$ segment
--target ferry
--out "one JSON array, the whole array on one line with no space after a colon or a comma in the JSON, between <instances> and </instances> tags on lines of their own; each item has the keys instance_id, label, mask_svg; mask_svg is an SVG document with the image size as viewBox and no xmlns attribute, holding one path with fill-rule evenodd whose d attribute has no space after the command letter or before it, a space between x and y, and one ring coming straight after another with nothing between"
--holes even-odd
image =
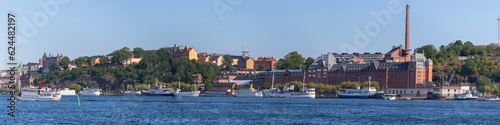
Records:
<instances>
[{"instance_id":1,"label":"ferry","mask_svg":"<svg viewBox=\"0 0 500 125\"><path fill-rule=\"evenodd\" d=\"M38 88L34 88L36 87L29 85L31 86L29 86L22 88L21 92L17 95L14 97L18 100L35 101L58 101L62 98L60 93L55 90L53 90L49 88L44 88L40 85ZM20 79L18 82L19 82L20 85Z\"/></svg>"},{"instance_id":2,"label":"ferry","mask_svg":"<svg viewBox=\"0 0 500 125\"><path fill-rule=\"evenodd\" d=\"M60 92L62 96L73 96L77 95L75 90L71 90L68 88L63 88L65 89L58 91Z\"/></svg>"},{"instance_id":3,"label":"ferry","mask_svg":"<svg viewBox=\"0 0 500 125\"><path fill-rule=\"evenodd\" d=\"M93 96L99 96L101 94L101 90L100 89L90 88L84 88L80 93L80 95Z\"/></svg>"},{"instance_id":4,"label":"ferry","mask_svg":"<svg viewBox=\"0 0 500 125\"><path fill-rule=\"evenodd\" d=\"M357 89L346 89L343 91L338 93L338 97L341 98L350 98L367 99L381 99L384 97L384 93L382 92L376 92L376 88L374 87L366 87L362 89L361 90L359 86L358 85Z\"/></svg>"},{"instance_id":5,"label":"ferry","mask_svg":"<svg viewBox=\"0 0 500 125\"><path fill-rule=\"evenodd\" d=\"M140 93L144 96L174 96L173 91L175 91L171 88L164 88L161 86L152 88L148 91L143 91Z\"/></svg>"},{"instance_id":6,"label":"ferry","mask_svg":"<svg viewBox=\"0 0 500 125\"><path fill-rule=\"evenodd\" d=\"M470 93L471 92L467 92L462 94L456 95L455 96L455 100L477 100L478 98L478 96L475 96Z\"/></svg>"}]
</instances>

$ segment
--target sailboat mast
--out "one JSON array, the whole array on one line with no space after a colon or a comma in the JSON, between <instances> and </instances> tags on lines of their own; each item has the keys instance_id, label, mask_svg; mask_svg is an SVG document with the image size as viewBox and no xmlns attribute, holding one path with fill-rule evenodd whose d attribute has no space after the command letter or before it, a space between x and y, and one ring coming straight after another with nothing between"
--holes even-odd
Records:
<instances>
[{"instance_id":1,"label":"sailboat mast","mask_svg":"<svg viewBox=\"0 0 500 125\"><path fill-rule=\"evenodd\" d=\"M305 70L303 70L303 77L302 84L302 88L304 88L305 78Z\"/></svg>"},{"instance_id":2,"label":"sailboat mast","mask_svg":"<svg viewBox=\"0 0 500 125\"><path fill-rule=\"evenodd\" d=\"M274 89L274 69L272 69L272 89Z\"/></svg>"}]
</instances>

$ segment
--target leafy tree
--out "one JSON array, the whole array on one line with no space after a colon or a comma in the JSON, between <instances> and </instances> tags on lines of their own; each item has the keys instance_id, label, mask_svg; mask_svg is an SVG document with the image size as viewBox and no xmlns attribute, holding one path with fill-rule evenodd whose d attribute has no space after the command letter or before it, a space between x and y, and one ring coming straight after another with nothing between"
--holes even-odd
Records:
<instances>
[{"instance_id":1,"label":"leafy tree","mask_svg":"<svg viewBox=\"0 0 500 125\"><path fill-rule=\"evenodd\" d=\"M479 91L485 93L485 94L490 93L489 88L492 84L491 79L487 78L480 78L476 85L476 86L478 90Z\"/></svg>"},{"instance_id":2,"label":"leafy tree","mask_svg":"<svg viewBox=\"0 0 500 125\"><path fill-rule=\"evenodd\" d=\"M89 61L89 57L85 56L81 56L83 57L79 57L74 60L75 63L78 67L82 67L84 65L88 65L87 61L88 63Z\"/></svg>"},{"instance_id":3,"label":"leafy tree","mask_svg":"<svg viewBox=\"0 0 500 125\"><path fill-rule=\"evenodd\" d=\"M379 83L376 81L371 81L371 86L368 81L364 81L366 82L362 82L364 83L362 84L361 85L362 88L372 86L370 87L375 87L377 91L381 90L380 87Z\"/></svg>"},{"instance_id":4,"label":"leafy tree","mask_svg":"<svg viewBox=\"0 0 500 125\"><path fill-rule=\"evenodd\" d=\"M170 51L166 48L161 48L156 52L158 53L156 53L160 62L169 61L170 61L171 57Z\"/></svg>"},{"instance_id":5,"label":"leafy tree","mask_svg":"<svg viewBox=\"0 0 500 125\"><path fill-rule=\"evenodd\" d=\"M100 65L107 66L107 65L109 62L110 61L108 57L104 56L106 57L100 57L99 62L100 60Z\"/></svg>"},{"instance_id":6,"label":"leafy tree","mask_svg":"<svg viewBox=\"0 0 500 125\"><path fill-rule=\"evenodd\" d=\"M62 57L62 59L60 61L60 66L63 70L67 70L69 65L70 59L66 56Z\"/></svg>"},{"instance_id":7,"label":"leafy tree","mask_svg":"<svg viewBox=\"0 0 500 125\"><path fill-rule=\"evenodd\" d=\"M122 49L116 50L112 53L113 58L112 56L111 60L113 64L115 64L119 65L123 63L123 61L131 57L132 53L131 53L129 48L127 47L123 47Z\"/></svg>"},{"instance_id":8,"label":"leafy tree","mask_svg":"<svg viewBox=\"0 0 500 125\"><path fill-rule=\"evenodd\" d=\"M348 81L346 82L342 82L341 85L340 85L342 89L355 89L360 86L358 82L352 82Z\"/></svg>"},{"instance_id":9,"label":"leafy tree","mask_svg":"<svg viewBox=\"0 0 500 125\"><path fill-rule=\"evenodd\" d=\"M78 84L70 84L69 87L70 90L76 90L77 92L81 90L81 86Z\"/></svg>"},{"instance_id":10,"label":"leafy tree","mask_svg":"<svg viewBox=\"0 0 500 125\"><path fill-rule=\"evenodd\" d=\"M309 57L305 60L305 64L303 64L307 67L308 67L313 64L311 63L314 63L314 59L310 57Z\"/></svg>"},{"instance_id":11,"label":"leafy tree","mask_svg":"<svg viewBox=\"0 0 500 125\"><path fill-rule=\"evenodd\" d=\"M142 48L138 47L137 47L133 49L133 53L136 59L137 58L141 58L143 56L144 52L144 50Z\"/></svg>"},{"instance_id":12,"label":"leafy tree","mask_svg":"<svg viewBox=\"0 0 500 125\"><path fill-rule=\"evenodd\" d=\"M293 51L286 55L284 59L281 59L275 64L277 68L282 69L294 69L299 68L299 67L304 65L305 61L301 54L300 55L297 51Z\"/></svg>"},{"instance_id":13,"label":"leafy tree","mask_svg":"<svg viewBox=\"0 0 500 125\"><path fill-rule=\"evenodd\" d=\"M231 70L233 66L232 63L233 65L233 60L231 56L229 55L225 55L223 56L223 60L222 64L225 70L227 71Z\"/></svg>"}]
</instances>

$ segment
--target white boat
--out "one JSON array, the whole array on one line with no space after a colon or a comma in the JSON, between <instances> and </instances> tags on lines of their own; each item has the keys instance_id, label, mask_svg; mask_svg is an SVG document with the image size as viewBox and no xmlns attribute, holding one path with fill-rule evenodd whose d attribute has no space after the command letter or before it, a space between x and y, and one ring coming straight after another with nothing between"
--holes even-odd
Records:
<instances>
[{"instance_id":1,"label":"white boat","mask_svg":"<svg viewBox=\"0 0 500 125\"><path fill-rule=\"evenodd\" d=\"M123 93L124 95L135 96L141 95L141 91L124 91Z\"/></svg>"},{"instance_id":2,"label":"white boat","mask_svg":"<svg viewBox=\"0 0 500 125\"><path fill-rule=\"evenodd\" d=\"M60 92L62 96L73 96L77 95L75 90L71 90L68 88L63 88L65 89L58 91Z\"/></svg>"},{"instance_id":3,"label":"white boat","mask_svg":"<svg viewBox=\"0 0 500 125\"><path fill-rule=\"evenodd\" d=\"M375 87L371 87L371 76L368 77L369 81L369 86L362 89L361 90L359 86L357 86L357 89L346 89L338 93L338 97L341 98L347 98L364 99L383 99L384 95L384 93L382 92L377 92Z\"/></svg>"},{"instance_id":4,"label":"white boat","mask_svg":"<svg viewBox=\"0 0 500 125\"><path fill-rule=\"evenodd\" d=\"M195 88L194 86L195 90L193 91L181 91L180 86L180 82L177 83L179 84L177 89L173 92L174 96L179 97L198 97L201 91L196 90L196 86Z\"/></svg>"},{"instance_id":5,"label":"white boat","mask_svg":"<svg viewBox=\"0 0 500 125\"><path fill-rule=\"evenodd\" d=\"M50 88L44 88L40 85L39 87L35 88L35 87L30 85L21 89L21 92L17 95L14 97L18 100L37 101L58 101L62 98L60 93L55 90L53 90ZM18 83L19 87L21 85L21 81L19 79Z\"/></svg>"},{"instance_id":6,"label":"white boat","mask_svg":"<svg viewBox=\"0 0 500 125\"><path fill-rule=\"evenodd\" d=\"M304 73L302 85L303 86L300 90L299 92L293 91L290 90L294 90L294 85L290 85L289 87L284 87L282 91L277 90L279 89L274 88L274 72L273 70L272 84L272 88L269 90L264 90L262 91L263 95L263 97L280 98L315 98L316 92L315 93L315 88L308 88L304 87L305 73Z\"/></svg>"},{"instance_id":7,"label":"white boat","mask_svg":"<svg viewBox=\"0 0 500 125\"><path fill-rule=\"evenodd\" d=\"M80 93L80 95L95 96L99 96L101 94L101 90L100 89L88 88L84 88Z\"/></svg>"},{"instance_id":8,"label":"white boat","mask_svg":"<svg viewBox=\"0 0 500 125\"><path fill-rule=\"evenodd\" d=\"M148 91L141 91L142 95L147 96L173 96L173 91L175 91L171 88L164 88L161 86L152 88Z\"/></svg>"},{"instance_id":9,"label":"white boat","mask_svg":"<svg viewBox=\"0 0 500 125\"><path fill-rule=\"evenodd\" d=\"M385 100L396 100L396 94L385 94L384 97Z\"/></svg>"},{"instance_id":10,"label":"white boat","mask_svg":"<svg viewBox=\"0 0 500 125\"><path fill-rule=\"evenodd\" d=\"M289 91L289 88L287 87L285 87L283 91L279 91L276 89L266 90L262 91L264 97L279 98L315 98L315 89L313 88L309 88L303 87L299 92L293 91ZM292 88L294 87L289 87Z\"/></svg>"},{"instance_id":11,"label":"white boat","mask_svg":"<svg viewBox=\"0 0 500 125\"><path fill-rule=\"evenodd\" d=\"M235 96L238 97L243 97L250 98L255 97L259 98L263 96L262 92L260 92L256 90L253 88L250 88L246 89L240 89L236 92Z\"/></svg>"},{"instance_id":12,"label":"white boat","mask_svg":"<svg viewBox=\"0 0 500 125\"><path fill-rule=\"evenodd\" d=\"M500 98L497 96L489 96L491 97L487 97L483 100L488 101L500 101Z\"/></svg>"},{"instance_id":13,"label":"white boat","mask_svg":"<svg viewBox=\"0 0 500 125\"><path fill-rule=\"evenodd\" d=\"M359 86L358 85L357 89L345 89L345 90L338 93L338 97L341 98L348 98L365 99L382 99L384 96L383 92L376 92L376 88L374 87L366 87L362 89L361 90Z\"/></svg>"},{"instance_id":14,"label":"white boat","mask_svg":"<svg viewBox=\"0 0 500 125\"><path fill-rule=\"evenodd\" d=\"M198 97L201 91L181 91L181 89L176 89L175 93L174 91L174 96L183 97Z\"/></svg>"},{"instance_id":15,"label":"white boat","mask_svg":"<svg viewBox=\"0 0 500 125\"><path fill-rule=\"evenodd\" d=\"M456 95L455 96L455 100L477 100L478 98L478 96L473 95L469 92L467 92L462 94Z\"/></svg>"}]
</instances>

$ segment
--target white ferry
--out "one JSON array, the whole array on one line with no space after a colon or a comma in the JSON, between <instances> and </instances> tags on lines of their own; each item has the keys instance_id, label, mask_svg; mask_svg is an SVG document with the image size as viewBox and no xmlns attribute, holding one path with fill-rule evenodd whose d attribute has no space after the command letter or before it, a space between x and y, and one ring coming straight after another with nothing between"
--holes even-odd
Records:
<instances>
[{"instance_id":1,"label":"white ferry","mask_svg":"<svg viewBox=\"0 0 500 125\"><path fill-rule=\"evenodd\" d=\"M184 97L198 97L201 91L181 91L181 89L176 89L176 90L173 94L175 95L173 96Z\"/></svg>"},{"instance_id":2,"label":"white ferry","mask_svg":"<svg viewBox=\"0 0 500 125\"><path fill-rule=\"evenodd\" d=\"M58 92L49 88L44 88L41 86L37 87L39 88L34 88L36 87L29 85L31 86L29 86L22 88L21 92L17 95L14 97L18 100L37 101L57 101L61 100L61 94ZM21 84L19 79L19 85Z\"/></svg>"},{"instance_id":3,"label":"white ferry","mask_svg":"<svg viewBox=\"0 0 500 125\"><path fill-rule=\"evenodd\" d=\"M80 95L95 96L99 96L101 94L101 90L100 89L88 88L84 88L80 93Z\"/></svg>"},{"instance_id":4,"label":"white ferry","mask_svg":"<svg viewBox=\"0 0 500 125\"><path fill-rule=\"evenodd\" d=\"M60 92L62 96L73 96L77 95L75 91L76 90L71 90L68 88L63 88L65 89L58 91Z\"/></svg>"}]
</instances>

